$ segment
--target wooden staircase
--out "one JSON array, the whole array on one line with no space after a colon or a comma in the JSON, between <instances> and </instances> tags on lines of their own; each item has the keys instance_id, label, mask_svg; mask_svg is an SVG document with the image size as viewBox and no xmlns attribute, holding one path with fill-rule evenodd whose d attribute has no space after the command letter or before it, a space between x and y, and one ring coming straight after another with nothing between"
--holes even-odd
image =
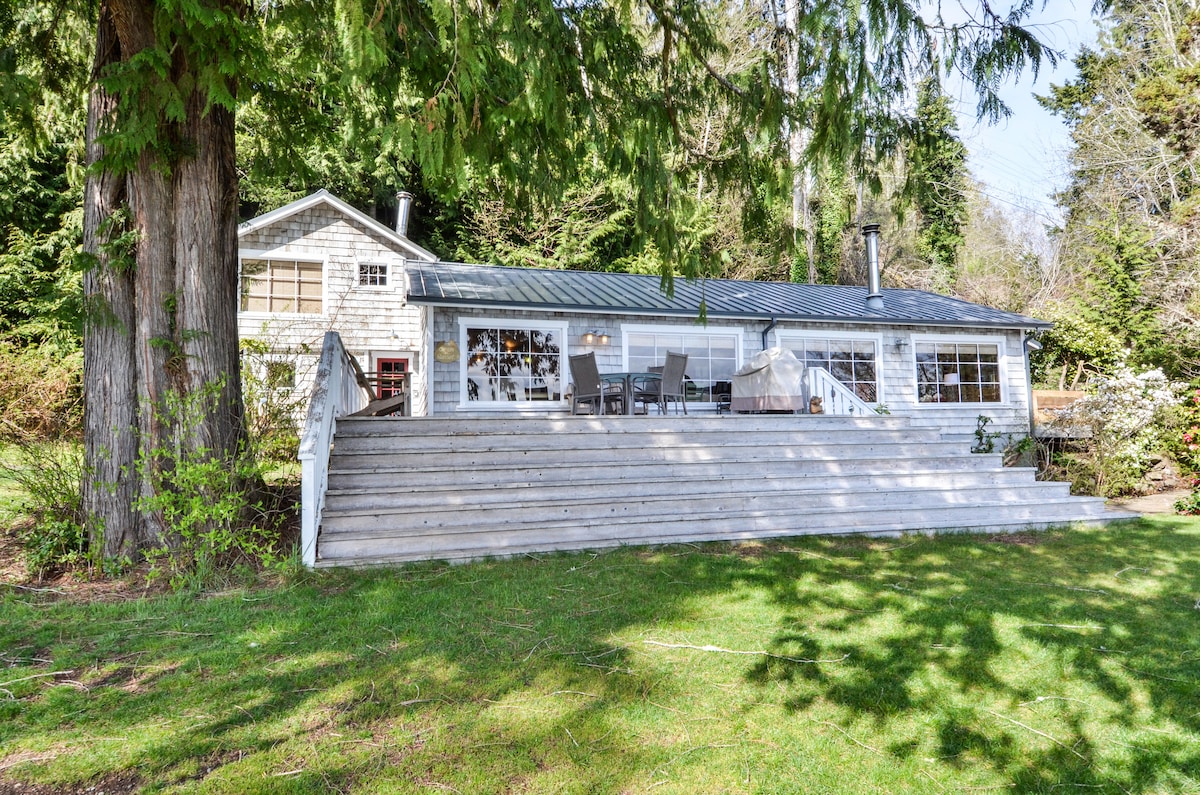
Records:
<instances>
[{"instance_id":1,"label":"wooden staircase","mask_svg":"<svg viewBox=\"0 0 1200 795\"><path fill-rule=\"evenodd\" d=\"M1097 523L1138 516L1106 509L1102 499L1069 496L1067 484L1035 481L1033 468L1003 468L999 454L971 454L966 444L946 441L930 429L910 427L905 417L762 416L624 417L341 418L337 423L323 517L317 538L317 566L363 565L429 559L467 559L620 545L751 539L810 534L883 533L936 530L1012 531L1082 522Z\"/></svg>"}]
</instances>

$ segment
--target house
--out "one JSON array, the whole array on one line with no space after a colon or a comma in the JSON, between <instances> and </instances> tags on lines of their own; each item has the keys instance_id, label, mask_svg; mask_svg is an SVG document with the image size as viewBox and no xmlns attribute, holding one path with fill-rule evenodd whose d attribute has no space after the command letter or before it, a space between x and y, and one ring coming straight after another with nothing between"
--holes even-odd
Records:
<instances>
[{"instance_id":1,"label":"house","mask_svg":"<svg viewBox=\"0 0 1200 795\"><path fill-rule=\"evenodd\" d=\"M277 364L269 379L278 386L306 397L310 390L325 331L337 330L365 370L385 377L421 371L424 310L405 301L405 263L436 262L438 257L409 240L403 232L389 228L323 190L239 225L240 301L238 316L239 336L263 342L267 348L266 367ZM413 412L424 414L423 391L413 395Z\"/></svg>"},{"instance_id":2,"label":"house","mask_svg":"<svg viewBox=\"0 0 1200 795\"><path fill-rule=\"evenodd\" d=\"M922 291L880 289L877 263L872 262L867 288L717 280L678 283L668 297L653 276L522 269L444 262L407 238L404 194L395 230L321 191L240 226L240 333L270 351L264 366L276 387L311 398L301 437L301 554L306 566L345 566L429 559L463 559L634 544L770 538L810 533L893 533L938 530L1004 531L1130 518L1095 498L1073 497L1067 485L1036 481L1033 468L1004 467L999 454L975 455L968 444L986 416L990 433L1028 434L1031 408L1027 356L1031 335L1048 323ZM668 351L687 353L687 417L570 417L568 355L592 351L602 371L641 372L663 361ZM837 406L825 416L720 414L736 371L759 352L777 346L791 350L803 363L804 390ZM391 389L407 402L404 419L358 416L364 404ZM877 248L874 230L866 229L868 260Z\"/></svg>"},{"instance_id":3,"label":"house","mask_svg":"<svg viewBox=\"0 0 1200 795\"><path fill-rule=\"evenodd\" d=\"M248 222L240 228L241 281L240 334L264 341L281 362L293 362L295 377L287 382L307 394L323 332L335 329L365 371L381 375L408 373L413 416L487 415L497 412L539 415L568 413L568 354L594 351L601 371L643 371L661 361L668 350L686 352L689 412L715 412L736 370L758 352L777 345L792 350L807 366L825 369L852 394L878 411L909 416L956 438L971 438L980 415L987 415L991 432L1022 435L1029 432L1031 410L1026 339L1049 323L923 291L709 279L698 282L676 281L673 296L664 295L657 276L525 269L443 262L405 236L321 190Z\"/></svg>"}]
</instances>

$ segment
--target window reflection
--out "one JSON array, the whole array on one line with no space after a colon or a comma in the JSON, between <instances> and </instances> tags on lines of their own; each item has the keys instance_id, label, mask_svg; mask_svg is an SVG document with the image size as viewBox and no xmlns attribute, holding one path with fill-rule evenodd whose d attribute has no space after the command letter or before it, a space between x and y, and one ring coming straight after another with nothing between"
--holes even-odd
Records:
<instances>
[{"instance_id":1,"label":"window reflection","mask_svg":"<svg viewBox=\"0 0 1200 795\"><path fill-rule=\"evenodd\" d=\"M493 402L561 401L561 350L558 330L511 327L467 327L466 375L468 402Z\"/></svg>"}]
</instances>

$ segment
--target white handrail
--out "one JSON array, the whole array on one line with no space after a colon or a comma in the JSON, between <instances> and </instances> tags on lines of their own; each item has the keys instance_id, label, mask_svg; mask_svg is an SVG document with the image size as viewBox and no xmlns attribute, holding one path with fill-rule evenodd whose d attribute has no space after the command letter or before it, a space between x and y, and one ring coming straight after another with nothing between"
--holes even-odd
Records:
<instances>
[{"instance_id":1,"label":"white handrail","mask_svg":"<svg viewBox=\"0 0 1200 795\"><path fill-rule=\"evenodd\" d=\"M313 567L316 561L316 537L322 513L328 481L329 458L337 418L364 408L369 398L355 376L357 361L346 350L336 332L330 331L325 334L306 420L299 444L298 457L302 467L301 504L301 551L303 565Z\"/></svg>"},{"instance_id":2,"label":"white handrail","mask_svg":"<svg viewBox=\"0 0 1200 795\"><path fill-rule=\"evenodd\" d=\"M822 398L822 407L825 414L840 416L851 416L855 415L868 416L876 413L874 408L860 398L852 391L822 367L807 367L804 372L805 386L809 398L818 397Z\"/></svg>"}]
</instances>

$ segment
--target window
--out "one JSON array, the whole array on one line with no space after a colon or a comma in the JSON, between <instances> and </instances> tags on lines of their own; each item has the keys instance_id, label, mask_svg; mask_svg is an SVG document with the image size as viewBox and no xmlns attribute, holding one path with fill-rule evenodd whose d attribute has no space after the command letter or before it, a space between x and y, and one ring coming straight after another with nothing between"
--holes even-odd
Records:
<instances>
[{"instance_id":1,"label":"window","mask_svg":"<svg viewBox=\"0 0 1200 795\"><path fill-rule=\"evenodd\" d=\"M782 346L790 349L806 367L819 367L827 371L864 401L874 403L879 402L878 345L876 339L853 338L789 337L780 334Z\"/></svg>"},{"instance_id":2,"label":"window","mask_svg":"<svg viewBox=\"0 0 1200 795\"><path fill-rule=\"evenodd\" d=\"M999 354L999 343L937 341L933 342L918 342L915 346L918 401L924 403L998 403L1002 401Z\"/></svg>"},{"instance_id":3,"label":"window","mask_svg":"<svg viewBox=\"0 0 1200 795\"><path fill-rule=\"evenodd\" d=\"M668 351L687 354L688 358L685 376L686 398L688 402L715 402L718 395L731 393L732 377L738 366L740 344L740 331L696 331L691 329L627 327L625 340L627 369L632 372L646 372L650 367L663 365Z\"/></svg>"},{"instance_id":4,"label":"window","mask_svg":"<svg viewBox=\"0 0 1200 795\"><path fill-rule=\"evenodd\" d=\"M463 402L470 404L521 402L558 402L562 400L563 345L566 335L566 324L524 326L510 321L487 321L465 319L460 321L464 342Z\"/></svg>"},{"instance_id":5,"label":"window","mask_svg":"<svg viewBox=\"0 0 1200 795\"><path fill-rule=\"evenodd\" d=\"M388 284L388 265L385 263L373 262L360 262L358 265L358 285L365 287L386 287Z\"/></svg>"},{"instance_id":6,"label":"window","mask_svg":"<svg viewBox=\"0 0 1200 795\"><path fill-rule=\"evenodd\" d=\"M241 261L240 310L248 312L292 313L307 313L318 314L323 311L322 294L322 263L284 259L246 258Z\"/></svg>"}]
</instances>

